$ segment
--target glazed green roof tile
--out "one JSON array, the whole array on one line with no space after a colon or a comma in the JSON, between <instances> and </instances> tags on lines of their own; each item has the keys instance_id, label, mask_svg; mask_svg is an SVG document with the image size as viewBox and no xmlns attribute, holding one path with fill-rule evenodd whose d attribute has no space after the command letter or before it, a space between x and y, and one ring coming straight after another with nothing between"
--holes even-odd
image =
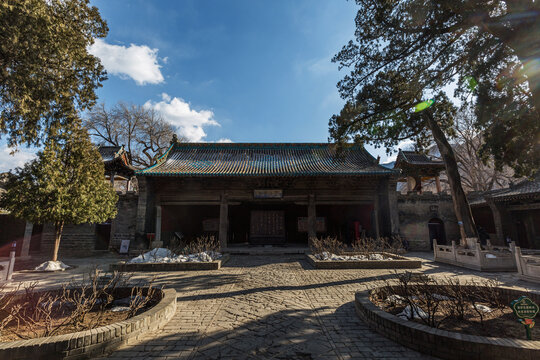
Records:
<instances>
[{"instance_id":1,"label":"glazed green roof tile","mask_svg":"<svg viewBox=\"0 0 540 360\"><path fill-rule=\"evenodd\" d=\"M361 146L353 145L347 145L339 157L336 153L336 145L326 143L228 143L224 144L208 143L174 143L154 166L138 171L138 175L161 176L203 177L212 176L300 176L335 175L392 175L398 172L378 165L376 160Z\"/></svg>"}]
</instances>

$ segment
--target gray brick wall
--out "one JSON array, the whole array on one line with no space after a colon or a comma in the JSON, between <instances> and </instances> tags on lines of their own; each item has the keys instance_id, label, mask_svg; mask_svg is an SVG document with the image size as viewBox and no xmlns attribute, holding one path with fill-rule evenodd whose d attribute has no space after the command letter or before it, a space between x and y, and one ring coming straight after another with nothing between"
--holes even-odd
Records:
<instances>
[{"instance_id":1,"label":"gray brick wall","mask_svg":"<svg viewBox=\"0 0 540 360\"><path fill-rule=\"evenodd\" d=\"M433 218L440 218L444 223L447 244L454 240L459 241L459 230L455 215L451 196L447 194L437 194L425 193L420 195L411 193L406 195L398 194L397 201L400 229L400 235L409 241L411 250L430 250L430 244L428 222Z\"/></svg>"}]
</instances>

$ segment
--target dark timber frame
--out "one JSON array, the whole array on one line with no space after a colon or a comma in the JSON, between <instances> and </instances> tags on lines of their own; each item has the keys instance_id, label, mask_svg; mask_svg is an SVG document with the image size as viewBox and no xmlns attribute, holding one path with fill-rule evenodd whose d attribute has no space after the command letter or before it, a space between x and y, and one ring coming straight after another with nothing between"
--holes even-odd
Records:
<instances>
[{"instance_id":1,"label":"dark timber frame","mask_svg":"<svg viewBox=\"0 0 540 360\"><path fill-rule=\"evenodd\" d=\"M174 233L183 232L187 237L205 234L217 236L223 250L234 243L245 243L244 236L236 236L234 231L245 224L246 211L269 211L268 220L261 220L263 228L268 229L283 223L284 229L279 229L279 234L285 233L285 244L291 245L290 238L304 246L308 245L308 239L315 236L340 235L345 240L344 232L351 232L350 227L337 235L335 229L354 223L367 231L366 236L388 236L399 233L396 188L397 172L378 165L376 160L361 146L351 146L345 149L345 155L338 155L333 144L183 144L174 142L166 153L155 166L137 172L139 187L139 198L137 230L140 238L145 238L147 233L155 233L155 240L167 243ZM317 214L329 206L343 210L342 224L328 224L328 229L323 227L326 220L317 219ZM283 244L281 237L270 233L267 240L262 236L258 244ZM248 244L254 244L252 233L248 238ZM340 218L338 213L331 221L338 222ZM302 221L308 229L300 229Z\"/></svg>"}]
</instances>

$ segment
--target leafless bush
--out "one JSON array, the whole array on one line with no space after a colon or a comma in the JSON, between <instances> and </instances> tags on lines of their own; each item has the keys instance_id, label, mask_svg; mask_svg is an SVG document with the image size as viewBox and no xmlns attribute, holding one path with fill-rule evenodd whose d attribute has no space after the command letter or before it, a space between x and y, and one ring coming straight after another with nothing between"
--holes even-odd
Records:
<instances>
[{"instance_id":1,"label":"leafless bush","mask_svg":"<svg viewBox=\"0 0 540 360\"><path fill-rule=\"evenodd\" d=\"M148 284L143 287L139 286L136 286L132 288L131 292L128 315L128 318L135 316L138 312L142 309L156 296L156 292L161 290L154 287L153 284L156 278L153 278Z\"/></svg>"},{"instance_id":2,"label":"leafless bush","mask_svg":"<svg viewBox=\"0 0 540 360\"><path fill-rule=\"evenodd\" d=\"M127 287L128 283L131 278L131 274L115 272L111 274L102 274L96 269L84 275L82 280L73 280L67 283L62 286L62 302L68 306L74 307L69 317L68 322L76 328L81 329L85 321L87 314L93 310L98 312L98 316L94 320L90 327L91 328L100 321L107 306L111 304L114 299L114 295L119 287Z\"/></svg>"},{"instance_id":3,"label":"leafless bush","mask_svg":"<svg viewBox=\"0 0 540 360\"><path fill-rule=\"evenodd\" d=\"M356 241L352 243L352 249L355 253L359 253L367 256L375 252L385 252L392 253L396 254L405 252L402 242L399 236L394 236L390 238L381 237L377 238L361 238Z\"/></svg>"},{"instance_id":4,"label":"leafless bush","mask_svg":"<svg viewBox=\"0 0 540 360\"><path fill-rule=\"evenodd\" d=\"M340 255L344 253L344 244L335 237L331 237L321 238L311 237L311 250L313 254L321 254L325 252L333 254Z\"/></svg>"},{"instance_id":5,"label":"leafless bush","mask_svg":"<svg viewBox=\"0 0 540 360\"><path fill-rule=\"evenodd\" d=\"M15 290L4 291L4 287L0 287L0 331L7 331L22 339L26 339L57 335L63 327L73 328L77 331L91 329L101 325L105 312L111 309L113 301L122 296L127 298L129 307L126 313L126 318L132 317L154 300L160 290L153 285L153 280L148 284L132 285L131 280L131 274L121 273L101 273L97 269L93 269L80 280L72 280L62 285L60 289L45 291L36 290L37 283L24 284L24 291L20 291L21 284ZM131 297L127 297L131 290ZM92 311L92 317L88 316Z\"/></svg>"},{"instance_id":6,"label":"leafless bush","mask_svg":"<svg viewBox=\"0 0 540 360\"><path fill-rule=\"evenodd\" d=\"M19 282L17 288L10 290L6 290L6 285L4 284L0 285L0 335L3 330L14 318L11 313L11 309L16 299L16 294L20 289L21 285Z\"/></svg>"},{"instance_id":7,"label":"leafless bush","mask_svg":"<svg viewBox=\"0 0 540 360\"><path fill-rule=\"evenodd\" d=\"M175 241L169 248L173 253L187 255L192 254L196 254L204 252L210 253L214 252L218 252L220 248L219 243L214 236L201 236L189 242L185 242L180 240Z\"/></svg>"},{"instance_id":8,"label":"leafless bush","mask_svg":"<svg viewBox=\"0 0 540 360\"><path fill-rule=\"evenodd\" d=\"M408 319L418 318L426 325L437 328L448 319L452 318L464 321L466 314L477 316L482 326L485 314L482 305L487 303L491 307L498 309L502 312L506 305L501 301L501 294L498 281L491 280L472 281L468 280L462 281L454 277L434 278L426 276L412 276L412 274L399 277L399 281L384 280L384 285L376 296L379 301L390 302L392 306L399 305L412 310L406 314Z\"/></svg>"}]
</instances>

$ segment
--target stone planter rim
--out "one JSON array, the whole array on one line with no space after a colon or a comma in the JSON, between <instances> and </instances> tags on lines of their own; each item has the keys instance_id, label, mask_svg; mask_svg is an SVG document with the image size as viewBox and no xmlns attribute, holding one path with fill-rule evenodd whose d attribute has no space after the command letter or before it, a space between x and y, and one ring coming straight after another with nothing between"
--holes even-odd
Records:
<instances>
[{"instance_id":1,"label":"stone planter rim","mask_svg":"<svg viewBox=\"0 0 540 360\"><path fill-rule=\"evenodd\" d=\"M66 358L70 359L87 358L91 355L97 355L95 351L89 352L85 351L85 348L99 345L110 350L116 348L113 344L120 346L119 341L125 342L129 338L134 336L148 327L160 327L170 319L174 313L174 311L167 317L168 308L172 308L176 309L177 298L175 289L161 289L162 294L162 298L155 306L144 312L129 319L91 329L65 334L29 339L6 342L0 342L0 357L6 356L6 359L23 359L35 357L34 348L44 349L48 346L52 347L47 354L52 359L59 359ZM101 336L102 341L97 341L99 333ZM25 351L29 353L25 356L21 356ZM10 351L16 352L16 355L11 355ZM109 334L105 340L105 334ZM93 342L95 336L96 342ZM54 346L55 350L51 350ZM65 350L57 350L61 348Z\"/></svg>"},{"instance_id":2,"label":"stone planter rim","mask_svg":"<svg viewBox=\"0 0 540 360\"><path fill-rule=\"evenodd\" d=\"M381 309L370 300L370 297L374 291L377 291L387 286L380 286L370 289L359 291L355 294L355 301L357 309L357 314L365 321L364 317L359 314L358 306L361 306L375 316L412 330L419 331L428 336L435 336L444 338L462 344L456 351L461 351L462 348L469 348L472 346L488 346L496 348L509 348L513 351L521 350L526 351L531 351L536 355L540 354L540 340L529 340L510 338L473 335L452 331L443 330L431 327L427 325L414 322L400 318ZM413 342L405 335L400 332L392 333L390 330L384 331L377 327L377 331L385 336L422 352L434 355L438 355L435 352L423 351L425 348ZM532 294L536 297L540 297L540 291L529 290L524 291L505 286L497 286L501 289L510 293L522 294L526 292ZM368 325L373 326L373 322L380 321L369 319ZM468 355L462 355L466 358L473 358ZM453 356L447 357L443 356L443 358L451 359ZM524 358L529 359L526 355Z\"/></svg>"}]
</instances>

